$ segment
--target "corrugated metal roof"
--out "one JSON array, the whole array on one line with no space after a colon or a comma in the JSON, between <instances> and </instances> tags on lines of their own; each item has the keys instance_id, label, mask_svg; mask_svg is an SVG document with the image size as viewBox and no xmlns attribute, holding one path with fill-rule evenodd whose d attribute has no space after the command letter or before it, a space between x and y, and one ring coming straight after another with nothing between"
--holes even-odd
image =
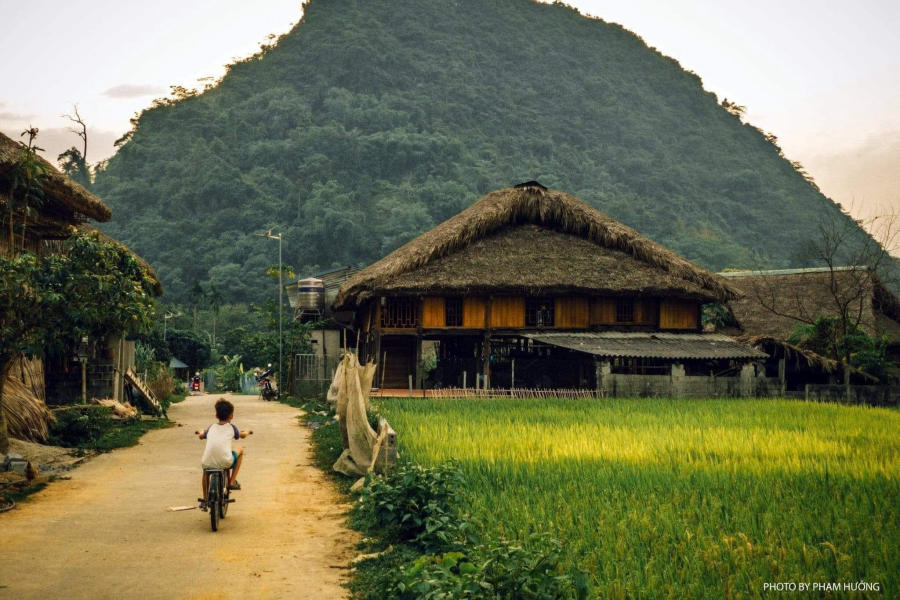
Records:
<instances>
[{"instance_id":1,"label":"corrugated metal roof","mask_svg":"<svg viewBox=\"0 0 900 600\"><path fill-rule=\"evenodd\" d=\"M677 359L748 359L765 358L767 354L744 345L725 335L715 334L646 333L616 332L574 333L554 332L552 333L531 333L524 336L535 341L599 356L614 357L631 357Z\"/></svg>"}]
</instances>

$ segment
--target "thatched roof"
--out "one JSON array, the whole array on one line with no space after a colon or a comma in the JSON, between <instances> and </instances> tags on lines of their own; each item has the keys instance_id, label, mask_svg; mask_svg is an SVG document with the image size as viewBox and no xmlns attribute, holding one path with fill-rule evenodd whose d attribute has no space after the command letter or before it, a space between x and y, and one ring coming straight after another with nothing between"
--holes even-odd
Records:
<instances>
[{"instance_id":1,"label":"thatched roof","mask_svg":"<svg viewBox=\"0 0 900 600\"><path fill-rule=\"evenodd\" d=\"M102 222L109 221L113 213L101 200L92 194L82 186L61 173L51 163L38 156L45 169L46 177L44 184L44 204L39 208L39 212L46 212L53 216L55 220L67 222L73 225L87 218ZM11 172L18 160L24 145L0 133L0 199L8 192L12 177Z\"/></svg>"},{"instance_id":2,"label":"thatched roof","mask_svg":"<svg viewBox=\"0 0 900 600\"><path fill-rule=\"evenodd\" d=\"M851 312L860 314L860 327L869 335L887 334L892 343L900 343L900 302L882 283L877 275L864 267L844 267L835 269L821 268L774 271L753 271L721 273L733 287L741 291L743 296L729 301L729 306L745 334L753 336L768 336L783 340L788 339L799 322L811 322L821 316L837 316L832 290L832 272L837 293L849 298L859 295L850 305Z\"/></svg>"},{"instance_id":3,"label":"thatched roof","mask_svg":"<svg viewBox=\"0 0 900 600\"><path fill-rule=\"evenodd\" d=\"M335 310L351 308L369 297L384 294L462 294L514 292L532 295L571 293L623 295L636 293L724 301L737 294L718 276L690 262L572 196L531 183L492 192L461 212L354 275L342 286L334 303Z\"/></svg>"},{"instance_id":4,"label":"thatched roof","mask_svg":"<svg viewBox=\"0 0 900 600\"><path fill-rule=\"evenodd\" d=\"M799 364L802 363L811 368L829 373L842 373L844 367L841 362L822 356L814 352L789 343L783 340L768 336L744 336L737 338L738 341L772 356L781 357ZM852 367L848 367L851 375L869 383L879 383L878 378Z\"/></svg>"}]
</instances>

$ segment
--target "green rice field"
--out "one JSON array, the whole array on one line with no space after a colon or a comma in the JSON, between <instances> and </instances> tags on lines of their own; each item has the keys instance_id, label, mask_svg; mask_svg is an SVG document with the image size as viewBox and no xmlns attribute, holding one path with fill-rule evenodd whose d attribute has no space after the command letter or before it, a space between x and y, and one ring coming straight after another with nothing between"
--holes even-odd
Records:
<instances>
[{"instance_id":1,"label":"green rice field","mask_svg":"<svg viewBox=\"0 0 900 600\"><path fill-rule=\"evenodd\" d=\"M772 589L778 583L866 583L867 593L839 592L836 597L900 597L900 411L765 399L679 400L663 399L383 399L376 403L398 433L401 454L427 466L457 458L468 479L466 510L499 535L517 539L532 531L548 531L566 544L566 568L589 573L597 598L727 598L794 597Z\"/></svg>"}]
</instances>

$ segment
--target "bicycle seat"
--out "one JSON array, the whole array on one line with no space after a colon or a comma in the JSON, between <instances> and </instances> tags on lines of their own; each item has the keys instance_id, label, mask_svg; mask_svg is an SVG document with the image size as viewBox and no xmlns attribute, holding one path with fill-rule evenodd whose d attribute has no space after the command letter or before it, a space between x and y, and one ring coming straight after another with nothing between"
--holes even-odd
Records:
<instances>
[{"instance_id":1,"label":"bicycle seat","mask_svg":"<svg viewBox=\"0 0 900 600\"><path fill-rule=\"evenodd\" d=\"M228 469L220 468L205 468L204 467L203 472L208 474L217 473L223 473Z\"/></svg>"}]
</instances>

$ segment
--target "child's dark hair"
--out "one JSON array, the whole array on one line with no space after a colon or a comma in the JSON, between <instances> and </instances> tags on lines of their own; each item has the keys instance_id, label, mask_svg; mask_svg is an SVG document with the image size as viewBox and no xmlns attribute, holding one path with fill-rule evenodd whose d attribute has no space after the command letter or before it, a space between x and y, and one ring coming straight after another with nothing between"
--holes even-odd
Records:
<instances>
[{"instance_id":1,"label":"child's dark hair","mask_svg":"<svg viewBox=\"0 0 900 600\"><path fill-rule=\"evenodd\" d=\"M232 403L228 401L221 397L215 404L216 417L222 421L226 420L233 415L234 407Z\"/></svg>"}]
</instances>

